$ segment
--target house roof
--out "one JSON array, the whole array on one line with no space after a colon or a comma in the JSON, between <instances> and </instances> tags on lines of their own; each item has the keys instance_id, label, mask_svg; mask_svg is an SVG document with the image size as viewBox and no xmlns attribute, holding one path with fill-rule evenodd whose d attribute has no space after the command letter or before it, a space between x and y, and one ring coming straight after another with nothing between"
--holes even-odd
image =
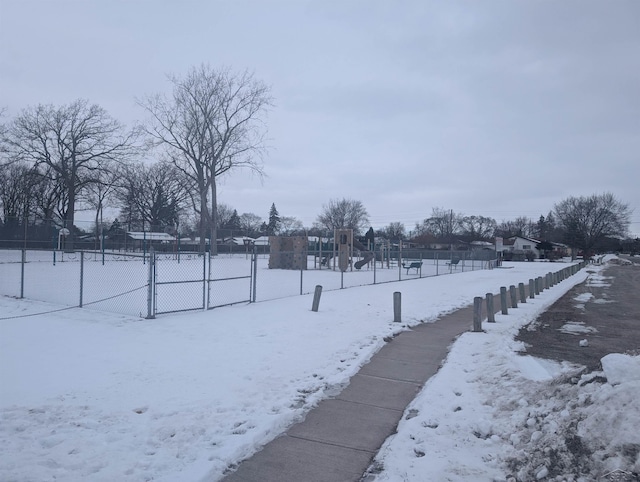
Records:
<instances>
[{"instance_id":1,"label":"house roof","mask_svg":"<svg viewBox=\"0 0 640 482\"><path fill-rule=\"evenodd\" d=\"M482 246L489 247L493 246L493 243L485 241L477 240L478 241L474 241L470 242L471 245L478 246Z\"/></svg>"},{"instance_id":2,"label":"house roof","mask_svg":"<svg viewBox=\"0 0 640 482\"><path fill-rule=\"evenodd\" d=\"M510 237L509 240L514 240L514 242L516 238L522 239L536 244L540 243L540 241L536 239L528 237L522 236L512 236L514 237Z\"/></svg>"},{"instance_id":3,"label":"house roof","mask_svg":"<svg viewBox=\"0 0 640 482\"><path fill-rule=\"evenodd\" d=\"M160 241L173 241L177 238L166 233L152 232L127 232L127 235L132 239L137 240Z\"/></svg>"}]
</instances>

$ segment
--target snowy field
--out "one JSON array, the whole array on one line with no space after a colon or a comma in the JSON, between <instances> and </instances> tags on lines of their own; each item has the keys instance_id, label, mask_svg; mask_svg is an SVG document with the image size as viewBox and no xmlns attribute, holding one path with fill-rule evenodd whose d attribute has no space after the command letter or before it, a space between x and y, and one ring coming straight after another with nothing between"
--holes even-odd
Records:
<instances>
[{"instance_id":1,"label":"snowy field","mask_svg":"<svg viewBox=\"0 0 640 482\"><path fill-rule=\"evenodd\" d=\"M209 481L221 479L226 468L249 456L301 418L323 398L337 392L384 343L384 338L421 322L432 322L440 315L472 303L474 297L563 268L563 263L505 263L505 268L323 292L318 313L310 311L312 297L307 295L199 312L162 315L156 320L0 296L0 481ZM572 423L583 441L596 444L597 457L591 477L577 478L568 473L566 480L587 481L618 466L640 471L638 456L640 416L640 371L638 357L611 355L603 359L604 371L578 383L558 383L576 376L576 368L518 355L524 349L513 340L518 328L532 320L578 282L602 283L601 266L591 266L496 319L497 324L484 323L485 333L465 333L453 346L447 361L408 408L397 434L389 438L379 453L369 479L379 481L455 481L504 480L512 467L535 459L537 464L518 480L545 480L557 445ZM393 323L393 291L401 291L403 323ZM53 291L70 283L61 274L55 283L42 283Z\"/></svg>"}]
</instances>

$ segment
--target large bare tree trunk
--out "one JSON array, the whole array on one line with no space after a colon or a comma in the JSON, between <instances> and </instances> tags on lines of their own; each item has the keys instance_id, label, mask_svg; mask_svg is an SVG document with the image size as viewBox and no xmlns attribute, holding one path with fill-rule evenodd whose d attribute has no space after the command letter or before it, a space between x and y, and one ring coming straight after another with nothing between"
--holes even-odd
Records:
<instances>
[{"instance_id":1,"label":"large bare tree trunk","mask_svg":"<svg viewBox=\"0 0 640 482\"><path fill-rule=\"evenodd\" d=\"M208 214L207 200L205 196L200 195L200 213L199 236L200 236L199 251L204 254L206 250L207 221L209 217Z\"/></svg>"},{"instance_id":2,"label":"large bare tree trunk","mask_svg":"<svg viewBox=\"0 0 640 482\"><path fill-rule=\"evenodd\" d=\"M216 183L214 178L211 183L211 246L211 255L217 255L217 188Z\"/></svg>"},{"instance_id":3,"label":"large bare tree trunk","mask_svg":"<svg viewBox=\"0 0 640 482\"><path fill-rule=\"evenodd\" d=\"M68 194L68 203L66 220L65 227L69 230L69 234L65 242L65 251L69 252L73 252L75 247L75 236L74 232L75 212L75 199L76 197L75 186L70 186Z\"/></svg>"}]
</instances>

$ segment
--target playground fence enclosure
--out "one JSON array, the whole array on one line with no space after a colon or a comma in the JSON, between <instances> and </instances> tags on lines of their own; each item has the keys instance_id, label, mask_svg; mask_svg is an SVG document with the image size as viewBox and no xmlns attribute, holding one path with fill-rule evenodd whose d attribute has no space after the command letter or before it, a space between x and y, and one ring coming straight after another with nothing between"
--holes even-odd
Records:
<instances>
[{"instance_id":1,"label":"playground fence enclosure","mask_svg":"<svg viewBox=\"0 0 640 482\"><path fill-rule=\"evenodd\" d=\"M495 252L489 251L441 251L409 250L381 253L358 270L353 266L362 256L355 252L345 272L340 270L332 253L324 251L306 251L298 269L270 269L270 254L263 250L223 253L214 256L190 252L170 253L157 252L131 253L81 251L71 252L18 249L0 250L0 294L9 296L150 318L167 313L192 310L204 310L240 303L258 302L313 293L316 285L321 285L325 291L407 280L493 268L496 264ZM299 253L279 252L280 256L299 256Z\"/></svg>"}]
</instances>

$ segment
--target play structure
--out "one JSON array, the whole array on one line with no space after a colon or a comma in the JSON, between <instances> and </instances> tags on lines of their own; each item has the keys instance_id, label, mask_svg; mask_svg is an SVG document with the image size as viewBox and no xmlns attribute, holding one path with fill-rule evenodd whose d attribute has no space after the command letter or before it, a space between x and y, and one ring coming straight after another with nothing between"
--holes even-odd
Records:
<instances>
[{"instance_id":1,"label":"play structure","mask_svg":"<svg viewBox=\"0 0 640 482\"><path fill-rule=\"evenodd\" d=\"M382 261L386 259L387 267L391 261L390 250L388 246L380 245L380 253L376 253L373 243L367 241L367 247L355 237L352 229L335 229L333 240L321 241L312 246L306 236L269 236L270 251L268 268L273 269L306 270L308 261L312 255L314 267L318 269L327 268L344 272L350 269L359 270L376 259Z\"/></svg>"},{"instance_id":2,"label":"play structure","mask_svg":"<svg viewBox=\"0 0 640 482\"><path fill-rule=\"evenodd\" d=\"M324 252L320 249L318 256L321 260L320 265L320 269L324 266L335 270L337 260L337 268L343 272L349 269L349 268L359 270L376 258L375 247L374 243L368 241L368 246L366 246L355 237L352 229L335 229L334 232L332 251ZM384 256L379 256L378 259L383 260Z\"/></svg>"},{"instance_id":3,"label":"play structure","mask_svg":"<svg viewBox=\"0 0 640 482\"><path fill-rule=\"evenodd\" d=\"M268 269L305 270L310 269L339 271L340 273L372 270L375 279L377 270L389 270L398 272L398 277L421 277L476 269L491 265L493 251L475 251L431 250L408 248L402 243L382 239L376 240L372 236L356 237L352 229L334 229L333 238L325 238L301 236L286 237L282 236L270 236Z\"/></svg>"}]
</instances>

